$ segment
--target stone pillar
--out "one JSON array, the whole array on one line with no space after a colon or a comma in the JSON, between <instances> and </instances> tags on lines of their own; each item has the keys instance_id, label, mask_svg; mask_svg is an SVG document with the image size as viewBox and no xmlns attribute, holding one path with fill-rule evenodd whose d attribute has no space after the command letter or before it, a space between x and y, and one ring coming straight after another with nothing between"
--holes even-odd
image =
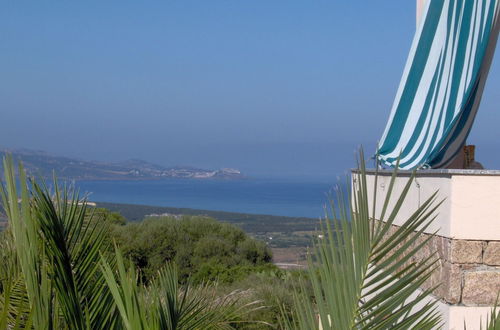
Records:
<instances>
[{"instance_id":1,"label":"stone pillar","mask_svg":"<svg viewBox=\"0 0 500 330\"><path fill-rule=\"evenodd\" d=\"M500 171L474 170L422 170L417 173L404 205L393 226L393 231L436 191L439 191L439 200L445 199L438 212L438 216L424 235L429 236L436 232L429 243L413 261L419 261L436 252L439 260L437 270L424 286L423 290L441 284L433 293L433 299L437 300L445 322L444 329L464 329L464 321L469 329L479 329L481 321L484 322L495 302L500 289ZM380 213L393 171L381 171L378 176L376 207ZM401 193L409 178L410 172L400 171L392 195L394 204ZM374 172L368 172L368 191L372 191L375 180ZM381 214L375 213L375 219L379 218Z\"/></svg>"}]
</instances>

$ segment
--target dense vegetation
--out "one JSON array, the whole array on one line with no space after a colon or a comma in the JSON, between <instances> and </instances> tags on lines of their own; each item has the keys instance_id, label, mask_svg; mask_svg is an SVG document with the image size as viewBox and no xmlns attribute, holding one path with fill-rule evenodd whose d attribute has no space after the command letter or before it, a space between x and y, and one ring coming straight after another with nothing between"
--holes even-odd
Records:
<instances>
[{"instance_id":1,"label":"dense vegetation","mask_svg":"<svg viewBox=\"0 0 500 330\"><path fill-rule=\"evenodd\" d=\"M112 212L103 208L98 208L93 212L103 221L111 223L109 235L111 241L115 242L126 258L132 262L141 273L141 279L148 283L165 264L173 262L177 265L180 283L189 282L196 285L207 283L217 283L217 296L222 297L238 290L245 293L241 298L242 303L260 302L265 308L252 309L246 316L248 323L233 324L234 328L257 329L268 328L279 323L282 312L290 318L293 304L293 289L299 287L301 279L305 274L300 271L288 271L279 269L273 265L271 251L264 242L256 240L248 235L238 227L203 216L167 216L146 218L140 222L128 222L117 212ZM306 292L312 292L311 286L306 285Z\"/></svg>"},{"instance_id":2,"label":"dense vegetation","mask_svg":"<svg viewBox=\"0 0 500 330\"><path fill-rule=\"evenodd\" d=\"M266 242L270 248L275 248L303 247L304 249L310 245L312 236L319 228L319 223L318 219L307 218L303 217L292 217L241 213L181 208L109 203L103 203L99 202L97 206L122 214L125 218L131 222L141 221L147 216L153 214L160 215L164 214L173 215L186 215L208 217L237 226L253 237Z\"/></svg>"},{"instance_id":3,"label":"dense vegetation","mask_svg":"<svg viewBox=\"0 0 500 330\"><path fill-rule=\"evenodd\" d=\"M126 258L130 259L143 273L145 281L151 279L166 263L173 262L178 266L180 278L184 280L189 278L192 283L198 284L208 281L218 281L222 283L229 283L241 280L249 274L274 269L271 252L264 242L257 241L246 234L240 229L232 225L219 222L211 218L194 216L184 216L180 217L167 217L149 218L140 223L131 223L121 226L112 226L111 235Z\"/></svg>"}]
</instances>

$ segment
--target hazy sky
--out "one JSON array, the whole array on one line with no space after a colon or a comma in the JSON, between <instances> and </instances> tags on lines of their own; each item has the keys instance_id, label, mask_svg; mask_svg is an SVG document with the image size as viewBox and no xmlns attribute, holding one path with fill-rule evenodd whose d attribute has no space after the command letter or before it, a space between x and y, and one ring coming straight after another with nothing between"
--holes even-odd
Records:
<instances>
[{"instance_id":1,"label":"hazy sky","mask_svg":"<svg viewBox=\"0 0 500 330\"><path fill-rule=\"evenodd\" d=\"M252 175L332 176L353 166L353 151L362 144L372 151L384 128L415 30L415 0L344 1L338 0L312 1L234 0L166 1L2 1L0 8L0 145L6 147L38 149L58 154L98 160L117 160L139 158L165 165L190 165L208 168L236 167ZM478 144L478 159L490 167L500 167L500 52L495 59L479 114L468 143Z\"/></svg>"}]
</instances>

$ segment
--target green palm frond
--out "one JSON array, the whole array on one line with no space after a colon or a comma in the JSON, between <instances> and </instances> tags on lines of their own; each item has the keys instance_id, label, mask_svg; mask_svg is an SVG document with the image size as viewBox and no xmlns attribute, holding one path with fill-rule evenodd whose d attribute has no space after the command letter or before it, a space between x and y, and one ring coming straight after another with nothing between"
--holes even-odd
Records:
<instances>
[{"instance_id":1,"label":"green palm frond","mask_svg":"<svg viewBox=\"0 0 500 330\"><path fill-rule=\"evenodd\" d=\"M486 330L500 330L500 311L498 310L499 302L498 296L494 307L491 311L486 321ZM481 324L481 329L483 329L483 327Z\"/></svg>"},{"instance_id":2,"label":"green palm frond","mask_svg":"<svg viewBox=\"0 0 500 330\"><path fill-rule=\"evenodd\" d=\"M140 284L138 275L133 268L126 269L124 260L119 250L116 248L116 272L103 257L101 266L108 285L112 293L123 322L123 326L127 329L208 329L233 329L233 324L246 321L243 316L261 307L257 301L241 305L240 300L242 292L236 291L224 296L219 296L213 284L204 285L192 290L189 285L179 286L178 272L175 266L167 265L158 272L158 276L153 280L147 288Z\"/></svg>"},{"instance_id":3,"label":"green palm frond","mask_svg":"<svg viewBox=\"0 0 500 330\"><path fill-rule=\"evenodd\" d=\"M3 161L6 186L2 185L1 192L4 210L9 220L9 226L12 233L13 241L26 288L26 292L29 299L29 308L32 318L34 327L38 329L48 329L52 327L53 312L51 302L51 285L47 270L48 265L45 258L45 253L39 235L39 225L33 215L29 191L25 173L21 165L19 167L19 176L20 194L16 184L14 167L11 155L7 156ZM19 312L18 316L22 317ZM19 195L21 198L19 202Z\"/></svg>"},{"instance_id":4,"label":"green palm frond","mask_svg":"<svg viewBox=\"0 0 500 330\"><path fill-rule=\"evenodd\" d=\"M32 315L24 281L19 277L18 279L5 282L0 295L0 329L15 328L31 328Z\"/></svg>"},{"instance_id":5,"label":"green palm frond","mask_svg":"<svg viewBox=\"0 0 500 330\"><path fill-rule=\"evenodd\" d=\"M374 221L375 208L369 208L370 200L376 199L376 192L369 196L364 160L361 156L359 171L353 176L354 186L352 192L346 193L339 189L337 193L337 203L332 203L331 218L325 221L324 238L316 242L313 251L315 262L310 258L308 274L312 282L315 299L314 303L301 294L295 294L295 321L283 321L284 328L313 329L432 329L440 326L440 316L435 307L435 302L426 299L434 288L423 290L419 289L430 276L435 266L437 258L433 255L422 261L414 262L414 257L432 236L419 240L434 218L440 203L436 203L435 193L395 230L390 230L407 196L413 180L413 175L408 181L400 196L391 196L396 178L396 170L393 174L385 200L380 221ZM388 207L395 200L392 210Z\"/></svg>"},{"instance_id":6,"label":"green palm frond","mask_svg":"<svg viewBox=\"0 0 500 330\"><path fill-rule=\"evenodd\" d=\"M72 193L65 187L61 190L54 179L55 192L53 196L45 185L32 180L28 183L24 170L19 165L19 184L21 192L19 201L12 157L7 157L4 162L6 186L2 188L3 205L9 220L9 228L12 233L12 241L22 275L18 280L14 274L10 275L11 290L8 297L10 314L15 313L22 319L32 319L33 326L38 329L48 329L62 327L74 329L101 328L113 328L118 314L114 311L114 303L99 267L100 253L104 240L106 227L86 215L87 210L85 201L81 201L77 193ZM21 305L26 297L30 308L22 309ZM7 301L7 295L2 295L3 301ZM12 317L6 321L12 324ZM26 310L30 312L24 316Z\"/></svg>"},{"instance_id":7,"label":"green palm frond","mask_svg":"<svg viewBox=\"0 0 500 330\"><path fill-rule=\"evenodd\" d=\"M172 265L168 265L158 272L158 275L152 285L148 290L148 294L156 303L157 311L154 312L158 320L158 325L160 329L232 329L232 323L244 322L244 316L257 309L262 308L257 301L244 304L238 303L246 292L240 291L235 291L219 297L215 284L208 284L202 285L196 288L192 288L187 284L180 288L177 268Z\"/></svg>"},{"instance_id":8,"label":"green palm frond","mask_svg":"<svg viewBox=\"0 0 500 330\"><path fill-rule=\"evenodd\" d=\"M112 295L121 319L122 325L125 329L133 330L154 329L152 320L147 317L150 306L147 306L142 293L142 288L138 283L139 278L133 267L126 269L123 257L119 250L115 247L116 255L116 269L103 257L101 257L101 268L107 285Z\"/></svg>"},{"instance_id":9,"label":"green palm frond","mask_svg":"<svg viewBox=\"0 0 500 330\"><path fill-rule=\"evenodd\" d=\"M8 229L0 234L0 329L4 329L15 323L17 317L18 311L22 311L21 313L25 319L29 312L29 302L25 288L25 284L22 278L18 260L11 232Z\"/></svg>"},{"instance_id":10,"label":"green palm frond","mask_svg":"<svg viewBox=\"0 0 500 330\"><path fill-rule=\"evenodd\" d=\"M53 277L54 288L57 293L57 299L67 325L73 329L83 329L90 325L94 328L109 326L113 323L113 307L111 294L105 285L105 281L99 267L100 253L103 248L104 241L107 228L105 223L97 222L92 216L88 217L86 200L81 200L77 192L70 193L67 187L60 189L55 179L54 181L55 192L53 196L47 187L32 180L33 200L33 211L38 222L47 257L49 258Z\"/></svg>"}]
</instances>

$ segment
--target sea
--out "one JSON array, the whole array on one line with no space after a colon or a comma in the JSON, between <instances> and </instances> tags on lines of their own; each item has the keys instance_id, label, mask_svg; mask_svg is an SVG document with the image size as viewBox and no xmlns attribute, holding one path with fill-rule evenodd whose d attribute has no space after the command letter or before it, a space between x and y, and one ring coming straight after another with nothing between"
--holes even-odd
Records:
<instances>
[{"instance_id":1,"label":"sea","mask_svg":"<svg viewBox=\"0 0 500 330\"><path fill-rule=\"evenodd\" d=\"M257 214L265 214L283 216L319 218L325 215L324 207L329 204L330 196L338 182L334 180L314 180L253 178L238 180L209 180L173 179L138 181L79 181L75 184L81 192L87 193L89 201L187 208Z\"/></svg>"}]
</instances>

